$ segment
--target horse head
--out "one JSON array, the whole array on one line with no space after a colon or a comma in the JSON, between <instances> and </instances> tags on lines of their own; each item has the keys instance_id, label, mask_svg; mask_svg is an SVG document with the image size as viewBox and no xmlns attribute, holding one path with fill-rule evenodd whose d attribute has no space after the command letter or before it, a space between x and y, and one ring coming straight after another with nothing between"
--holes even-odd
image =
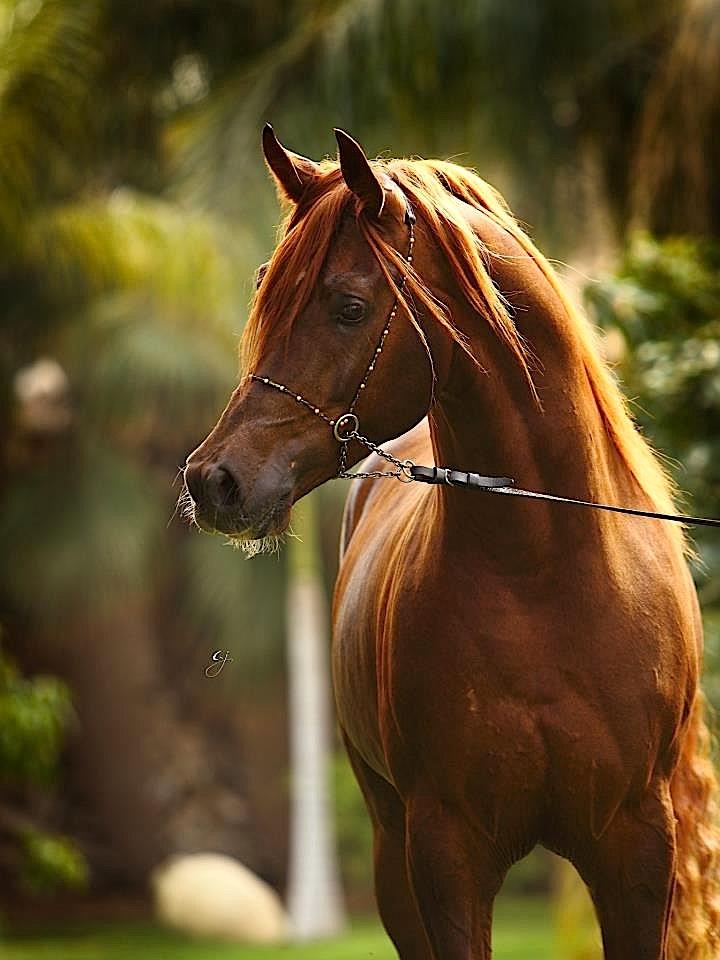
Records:
<instances>
[{"instance_id":1,"label":"horse head","mask_svg":"<svg viewBox=\"0 0 720 960\"><path fill-rule=\"evenodd\" d=\"M355 440L343 441L353 425L376 445L406 432L427 414L432 395L433 365L427 360L443 349L440 343L429 345L407 293L405 279L423 274L424 266L412 257L413 216L404 192L381 168L370 165L361 147L346 133L337 130L338 162L315 163L282 147L269 124L263 132L263 154L283 199L291 205L282 239L258 276L257 291L241 343L243 374L216 426L186 461L185 480L198 526L206 530L223 532L242 543L276 536L286 530L293 502L363 457L368 449ZM358 419L341 420L350 411Z\"/></svg>"}]
</instances>

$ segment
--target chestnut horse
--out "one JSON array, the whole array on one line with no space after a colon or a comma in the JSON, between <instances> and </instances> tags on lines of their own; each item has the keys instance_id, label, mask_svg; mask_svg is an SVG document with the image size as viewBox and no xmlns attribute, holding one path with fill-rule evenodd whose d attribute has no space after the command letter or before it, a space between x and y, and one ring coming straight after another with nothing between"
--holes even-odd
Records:
<instances>
[{"instance_id":1,"label":"chestnut horse","mask_svg":"<svg viewBox=\"0 0 720 960\"><path fill-rule=\"evenodd\" d=\"M334 608L333 672L339 723L374 825L377 899L382 920L402 960L461 960L490 957L492 907L508 869L539 843L572 861L592 894L608 960L682 960L719 956L720 843L715 820L716 788L698 684L702 644L700 614L685 559L682 530L667 523L461 489L454 485L356 479L346 507ZM586 324L565 296L551 267L524 234L497 193L475 174L447 162L367 159L356 141L338 131L339 162L315 163L285 149L266 127L264 156L290 209L280 242L262 274L242 343L244 375L214 430L189 459L185 474L197 523L257 550L285 530L293 502L368 454L358 435L390 452L391 462L374 452L363 470L409 479L406 460L514 476L522 486L565 496L670 512L672 491L654 455L637 432Z\"/></svg>"}]
</instances>

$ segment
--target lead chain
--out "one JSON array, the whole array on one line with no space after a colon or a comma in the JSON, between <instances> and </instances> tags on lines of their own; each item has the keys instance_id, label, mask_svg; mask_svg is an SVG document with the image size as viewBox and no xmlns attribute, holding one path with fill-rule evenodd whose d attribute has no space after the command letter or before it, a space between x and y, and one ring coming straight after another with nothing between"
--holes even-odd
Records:
<instances>
[{"instance_id":1,"label":"lead chain","mask_svg":"<svg viewBox=\"0 0 720 960\"><path fill-rule=\"evenodd\" d=\"M382 458L394 465L397 469L392 471L350 472L345 471L338 474L337 478L354 479L393 477L405 482L411 482L414 478L410 472L415 463L409 459L402 461L372 442L366 437L354 430L347 440L354 439Z\"/></svg>"}]
</instances>

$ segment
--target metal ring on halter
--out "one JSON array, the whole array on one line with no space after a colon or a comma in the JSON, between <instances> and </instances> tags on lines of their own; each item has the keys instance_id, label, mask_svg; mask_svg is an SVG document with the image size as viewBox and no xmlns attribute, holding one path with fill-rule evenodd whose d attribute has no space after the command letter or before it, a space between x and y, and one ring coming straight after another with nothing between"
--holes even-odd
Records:
<instances>
[{"instance_id":1,"label":"metal ring on halter","mask_svg":"<svg viewBox=\"0 0 720 960\"><path fill-rule=\"evenodd\" d=\"M452 480L450 478L451 468L442 468L444 469L445 479L445 483L449 485L454 485Z\"/></svg>"},{"instance_id":2,"label":"metal ring on halter","mask_svg":"<svg viewBox=\"0 0 720 960\"><path fill-rule=\"evenodd\" d=\"M336 418L333 428L333 436L341 443L346 442L352 438L357 432L359 428L359 421L356 415L351 412L347 412ZM341 433L341 429L345 428L348 424L352 424L350 430L346 433Z\"/></svg>"},{"instance_id":3,"label":"metal ring on halter","mask_svg":"<svg viewBox=\"0 0 720 960\"><path fill-rule=\"evenodd\" d=\"M414 482L415 478L410 471L415 465L413 461L409 459L405 459L400 466L400 471L397 475L397 479L405 483Z\"/></svg>"}]
</instances>

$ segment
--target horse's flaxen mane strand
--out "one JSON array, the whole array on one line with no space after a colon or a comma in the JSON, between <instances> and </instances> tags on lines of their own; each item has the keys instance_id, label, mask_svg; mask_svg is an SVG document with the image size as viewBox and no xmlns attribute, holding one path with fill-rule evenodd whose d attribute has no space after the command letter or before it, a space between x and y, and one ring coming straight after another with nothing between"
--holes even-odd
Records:
<instances>
[{"instance_id":1,"label":"horse's flaxen mane strand","mask_svg":"<svg viewBox=\"0 0 720 960\"><path fill-rule=\"evenodd\" d=\"M673 487L660 462L636 428L614 378L601 358L592 328L567 297L555 271L518 224L501 195L475 173L447 161L401 160L376 160L373 165L397 183L411 203L420 223L431 233L452 270L466 301L483 317L520 366L535 402L539 403L532 379L534 358L514 324L508 305L492 281L485 248L463 215L455 198L484 213L510 234L542 272L562 302L575 332L588 378L605 430L623 461L656 510L674 513ZM337 162L325 160L320 166L321 173L297 208L293 208L281 228L281 238L255 298L240 346L244 372L255 370L269 344L287 341L292 326L311 296L344 211L354 204L357 221L388 282L398 290L399 298L422 338L423 334L413 317L415 310L440 324L477 365L465 336L456 328L448 312L405 261L405 250L396 250L384 235L382 222L366 217L343 181ZM404 296L398 289L398 277L407 276ZM683 539L679 525L668 532Z\"/></svg>"},{"instance_id":2,"label":"horse's flaxen mane strand","mask_svg":"<svg viewBox=\"0 0 720 960\"><path fill-rule=\"evenodd\" d=\"M389 162L389 173L411 197L413 184L420 178L423 187L430 177L443 186L446 195L451 194L467 204L482 211L511 235L542 272L560 299L570 319L580 348L588 379L607 434L637 482L657 510L670 513L675 511L673 484L646 440L639 433L627 408L627 403L600 353L594 332L589 323L570 301L554 269L521 228L498 192L474 173L455 164L438 161L400 161ZM677 526L668 531L671 536L683 537L682 528Z\"/></svg>"},{"instance_id":3,"label":"horse's flaxen mane strand","mask_svg":"<svg viewBox=\"0 0 720 960\"><path fill-rule=\"evenodd\" d=\"M431 234L451 269L463 295L470 306L483 317L493 332L509 350L522 370L534 401L540 403L532 378L531 369L535 361L530 350L514 324L507 302L492 280L486 260L486 251L454 200L448 181L438 174L440 165L418 160L393 160L380 163L409 200L419 220ZM445 328L476 365L481 367L462 332L455 327L445 305L436 299L416 273L411 270L406 282L407 298L399 290L399 299L411 317L417 304L424 314ZM388 282L394 283L388 264L401 275L408 272L403 255L394 249L384 236L380 222L359 216L359 226L375 255Z\"/></svg>"}]
</instances>

